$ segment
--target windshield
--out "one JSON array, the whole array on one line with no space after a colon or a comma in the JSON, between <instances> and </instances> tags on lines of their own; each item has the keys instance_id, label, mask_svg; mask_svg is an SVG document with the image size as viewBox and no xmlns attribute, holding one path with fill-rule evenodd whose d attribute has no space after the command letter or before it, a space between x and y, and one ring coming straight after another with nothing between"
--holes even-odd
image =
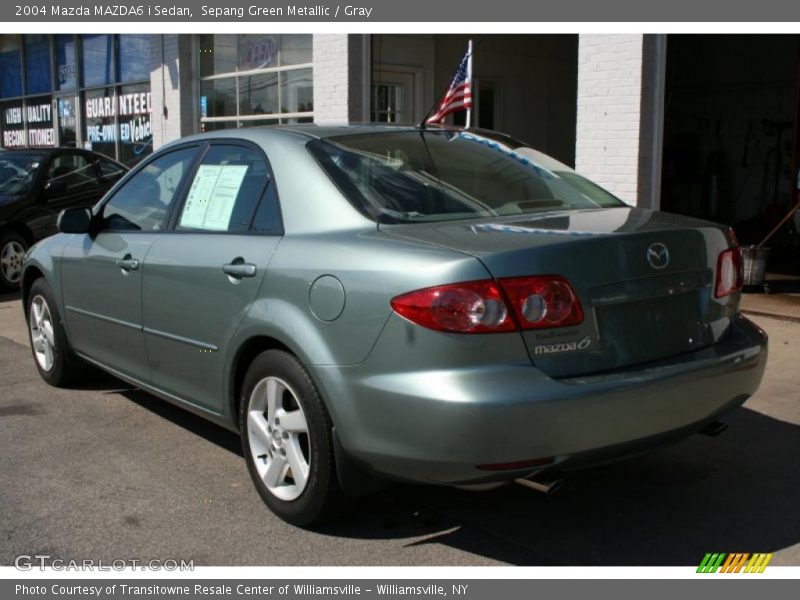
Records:
<instances>
[{"instance_id":1,"label":"windshield","mask_svg":"<svg viewBox=\"0 0 800 600\"><path fill-rule=\"evenodd\" d=\"M557 210L625 206L620 200L559 162L530 148L485 133L427 130L389 132L335 137L311 142L308 148L348 198L362 213L379 222L407 222L448 220L521 214Z\"/></svg>"},{"instance_id":2,"label":"windshield","mask_svg":"<svg viewBox=\"0 0 800 600\"><path fill-rule=\"evenodd\" d=\"M13 195L26 193L31 189L40 165L43 159L43 155L26 153L24 154L14 154L10 152L3 152L0 156L0 194Z\"/></svg>"}]
</instances>

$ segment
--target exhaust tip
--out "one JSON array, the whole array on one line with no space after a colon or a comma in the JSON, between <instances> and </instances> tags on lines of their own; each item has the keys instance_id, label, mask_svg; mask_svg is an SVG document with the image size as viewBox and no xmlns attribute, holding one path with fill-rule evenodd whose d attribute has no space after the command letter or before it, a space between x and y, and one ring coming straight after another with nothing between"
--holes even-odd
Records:
<instances>
[{"instance_id":1,"label":"exhaust tip","mask_svg":"<svg viewBox=\"0 0 800 600\"><path fill-rule=\"evenodd\" d=\"M727 424L719 421L713 421L702 428L699 432L701 434L710 437L715 437L727 430L728 426Z\"/></svg>"},{"instance_id":2,"label":"exhaust tip","mask_svg":"<svg viewBox=\"0 0 800 600\"><path fill-rule=\"evenodd\" d=\"M547 495L552 495L563 487L564 479L538 479L518 478L513 481L522 486Z\"/></svg>"}]
</instances>

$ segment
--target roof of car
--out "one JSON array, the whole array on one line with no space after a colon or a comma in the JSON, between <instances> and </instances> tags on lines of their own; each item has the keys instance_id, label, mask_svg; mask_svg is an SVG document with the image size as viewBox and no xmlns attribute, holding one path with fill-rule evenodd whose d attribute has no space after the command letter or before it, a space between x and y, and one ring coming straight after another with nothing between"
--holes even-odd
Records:
<instances>
[{"instance_id":1,"label":"roof of car","mask_svg":"<svg viewBox=\"0 0 800 600\"><path fill-rule=\"evenodd\" d=\"M170 145L194 140L213 138L238 138L256 141L281 136L310 139L317 139L353 135L405 131L409 132L420 131L420 127L405 125L364 124L341 125L304 123L298 124L275 125L216 130L186 137L171 143ZM430 126L430 130L445 130L449 128L438 126Z\"/></svg>"}]
</instances>

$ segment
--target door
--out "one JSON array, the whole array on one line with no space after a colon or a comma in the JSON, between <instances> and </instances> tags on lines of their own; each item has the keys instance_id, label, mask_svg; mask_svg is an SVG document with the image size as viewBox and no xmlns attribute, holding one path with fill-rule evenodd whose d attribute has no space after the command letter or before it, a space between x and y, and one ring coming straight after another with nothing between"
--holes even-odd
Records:
<instances>
[{"instance_id":1,"label":"door","mask_svg":"<svg viewBox=\"0 0 800 600\"><path fill-rule=\"evenodd\" d=\"M114 370L143 381L149 381L149 369L144 348L141 294L143 264L150 248L168 222L170 211L179 193L181 181L190 169L198 147L189 147L163 154L148 162L119 188L96 216L98 231L93 235L74 235L67 244L62 259L62 290L70 341L77 351Z\"/></svg>"},{"instance_id":2,"label":"door","mask_svg":"<svg viewBox=\"0 0 800 600\"><path fill-rule=\"evenodd\" d=\"M176 216L173 230L158 236L145 259L143 297L145 342L154 384L164 392L216 413L222 413L224 363L228 343L257 294L267 266L281 235L276 187L263 153L254 147L219 143L210 147L189 184L184 203Z\"/></svg>"},{"instance_id":3,"label":"door","mask_svg":"<svg viewBox=\"0 0 800 600\"><path fill-rule=\"evenodd\" d=\"M392 66L378 65L373 73L371 122L406 124L412 124L417 122L421 119L420 108L421 104L418 100L419 87L416 82L420 79L420 71L411 67Z\"/></svg>"}]
</instances>

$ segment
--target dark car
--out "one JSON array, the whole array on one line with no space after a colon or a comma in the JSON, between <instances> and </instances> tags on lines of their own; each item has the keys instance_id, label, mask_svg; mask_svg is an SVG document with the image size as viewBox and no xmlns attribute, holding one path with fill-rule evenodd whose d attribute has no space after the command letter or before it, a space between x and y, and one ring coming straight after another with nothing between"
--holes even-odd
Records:
<instances>
[{"instance_id":1,"label":"dark car","mask_svg":"<svg viewBox=\"0 0 800 600\"><path fill-rule=\"evenodd\" d=\"M71 148L11 150L0 153L0 289L13 289L19 286L23 256L28 247L36 241L55 233L57 216L62 209L92 206L128 170L126 166L107 157L90 151Z\"/></svg>"}]
</instances>

